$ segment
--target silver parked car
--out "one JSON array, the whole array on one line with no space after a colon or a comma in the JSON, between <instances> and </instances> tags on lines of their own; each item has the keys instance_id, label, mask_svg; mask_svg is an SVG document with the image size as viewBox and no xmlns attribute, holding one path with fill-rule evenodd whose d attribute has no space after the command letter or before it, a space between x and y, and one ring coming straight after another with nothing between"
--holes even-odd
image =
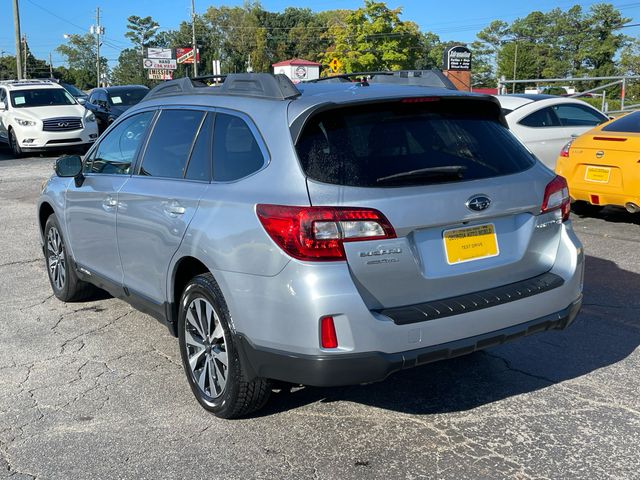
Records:
<instances>
[{"instance_id":1,"label":"silver parked car","mask_svg":"<svg viewBox=\"0 0 640 480\"><path fill-rule=\"evenodd\" d=\"M468 353L536 332L567 327L574 319L581 305L584 254L569 220L569 195L566 182L537 161L509 132L495 98L420 85L419 76L402 73L380 81L321 81L295 86L281 74L232 74L216 87L189 78L168 82L153 89L143 101L120 116L84 157L61 157L38 202L38 217L50 280L55 295L64 302L88 297L93 284L165 322L177 337L188 382L200 405L224 419L248 414L266 403L273 380L316 386L336 386L380 381L395 371Z\"/></svg>"}]
</instances>

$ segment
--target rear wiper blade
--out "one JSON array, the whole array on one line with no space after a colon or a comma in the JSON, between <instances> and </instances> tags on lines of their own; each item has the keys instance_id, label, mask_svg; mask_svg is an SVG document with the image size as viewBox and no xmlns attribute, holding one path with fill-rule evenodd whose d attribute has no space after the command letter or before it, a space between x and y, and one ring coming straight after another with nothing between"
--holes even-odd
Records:
<instances>
[{"instance_id":1,"label":"rear wiper blade","mask_svg":"<svg viewBox=\"0 0 640 480\"><path fill-rule=\"evenodd\" d=\"M466 166L456 165L452 165L450 166L446 166L432 167L403 172L387 176L381 177L375 180L377 183L381 183L408 178L419 177L449 177L462 178L462 174L467 168Z\"/></svg>"}]
</instances>

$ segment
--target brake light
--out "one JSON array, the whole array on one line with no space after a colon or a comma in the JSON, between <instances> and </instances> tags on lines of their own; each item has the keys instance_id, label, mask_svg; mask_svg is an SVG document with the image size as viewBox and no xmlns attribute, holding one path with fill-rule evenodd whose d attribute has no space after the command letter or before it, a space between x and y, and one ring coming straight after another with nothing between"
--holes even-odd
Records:
<instances>
[{"instance_id":1,"label":"brake light","mask_svg":"<svg viewBox=\"0 0 640 480\"><path fill-rule=\"evenodd\" d=\"M333 317L329 316L321 317L321 348L337 348L338 344L334 321Z\"/></svg>"},{"instance_id":2,"label":"brake light","mask_svg":"<svg viewBox=\"0 0 640 480\"><path fill-rule=\"evenodd\" d=\"M568 220L570 212L570 201L568 185L564 177L558 175L546 186L543 201L541 209L541 213L545 213L560 209L562 216L562 221Z\"/></svg>"},{"instance_id":3,"label":"brake light","mask_svg":"<svg viewBox=\"0 0 640 480\"><path fill-rule=\"evenodd\" d=\"M408 97L410 98L405 98L401 100L401 103L423 103L436 102L441 100L441 98L439 97Z\"/></svg>"},{"instance_id":4,"label":"brake light","mask_svg":"<svg viewBox=\"0 0 640 480\"><path fill-rule=\"evenodd\" d=\"M609 137L595 136L594 135L593 140L606 141L624 142L628 139L625 137Z\"/></svg>"},{"instance_id":5,"label":"brake light","mask_svg":"<svg viewBox=\"0 0 640 480\"><path fill-rule=\"evenodd\" d=\"M570 155L570 148L573 142L573 139L572 139L563 146L560 152L560 156L563 157L569 157Z\"/></svg>"},{"instance_id":6,"label":"brake light","mask_svg":"<svg viewBox=\"0 0 640 480\"><path fill-rule=\"evenodd\" d=\"M259 204L256 207L257 216L268 234L277 245L288 254L297 259L311 261L336 261L345 259L343 242L396 238L396 233L384 215L377 210L364 208L338 207L305 207Z\"/></svg>"}]
</instances>

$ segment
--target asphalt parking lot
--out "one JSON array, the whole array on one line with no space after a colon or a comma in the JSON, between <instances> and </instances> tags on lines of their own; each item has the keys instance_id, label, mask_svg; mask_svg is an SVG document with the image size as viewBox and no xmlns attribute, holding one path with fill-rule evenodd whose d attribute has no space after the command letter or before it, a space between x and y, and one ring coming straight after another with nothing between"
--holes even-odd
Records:
<instances>
[{"instance_id":1,"label":"asphalt parking lot","mask_svg":"<svg viewBox=\"0 0 640 480\"><path fill-rule=\"evenodd\" d=\"M162 325L117 299L106 298L88 303L64 304L52 297L39 244L34 206L42 181L51 174L53 158L12 159L5 148L0 151L0 478L22 479L131 478L289 478L293 479L406 478L506 478L519 479L548 478L631 479L640 476L640 216L608 208L596 218L574 217L574 225L587 251L584 307L576 323L566 331L545 333L490 350L396 374L381 384L333 389L304 388L274 394L266 409L250 419L221 421L201 409L190 392L180 362L177 342Z\"/></svg>"}]
</instances>

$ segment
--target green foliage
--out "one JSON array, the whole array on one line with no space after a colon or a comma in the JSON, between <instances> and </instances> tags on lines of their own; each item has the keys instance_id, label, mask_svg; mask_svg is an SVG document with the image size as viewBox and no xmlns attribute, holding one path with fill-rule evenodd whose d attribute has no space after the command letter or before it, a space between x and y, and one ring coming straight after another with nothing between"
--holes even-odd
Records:
<instances>
[{"instance_id":1,"label":"green foliage","mask_svg":"<svg viewBox=\"0 0 640 480\"><path fill-rule=\"evenodd\" d=\"M56 51L65 56L69 68L70 74L73 79L72 83L81 89L89 89L97 86L96 69L96 40L94 35L90 34L80 35L74 34L68 36L66 43L57 47ZM100 56L101 72L108 72L107 58Z\"/></svg>"},{"instance_id":2,"label":"green foliage","mask_svg":"<svg viewBox=\"0 0 640 480\"><path fill-rule=\"evenodd\" d=\"M613 75L616 71L615 62L617 54L630 40L618 29L630 19L623 17L617 9L609 4L595 4L586 13L581 6L576 5L565 11L557 8L545 13L537 11L532 12L525 17L517 19L510 24L496 20L477 34L477 40L473 45L477 61L480 56L480 73L483 77L483 82L488 82L492 76L494 85L500 76L513 80L515 64L515 79Z\"/></svg>"},{"instance_id":3,"label":"green foliage","mask_svg":"<svg viewBox=\"0 0 640 480\"><path fill-rule=\"evenodd\" d=\"M365 6L349 13L345 17L343 22L336 22L330 26L325 36L333 45L321 58L322 64L328 64L334 57L341 61L346 72L361 71L390 70L413 68L417 62L423 38L416 23L400 20L401 8L389 9L385 3L371 0L365 0Z\"/></svg>"}]
</instances>

